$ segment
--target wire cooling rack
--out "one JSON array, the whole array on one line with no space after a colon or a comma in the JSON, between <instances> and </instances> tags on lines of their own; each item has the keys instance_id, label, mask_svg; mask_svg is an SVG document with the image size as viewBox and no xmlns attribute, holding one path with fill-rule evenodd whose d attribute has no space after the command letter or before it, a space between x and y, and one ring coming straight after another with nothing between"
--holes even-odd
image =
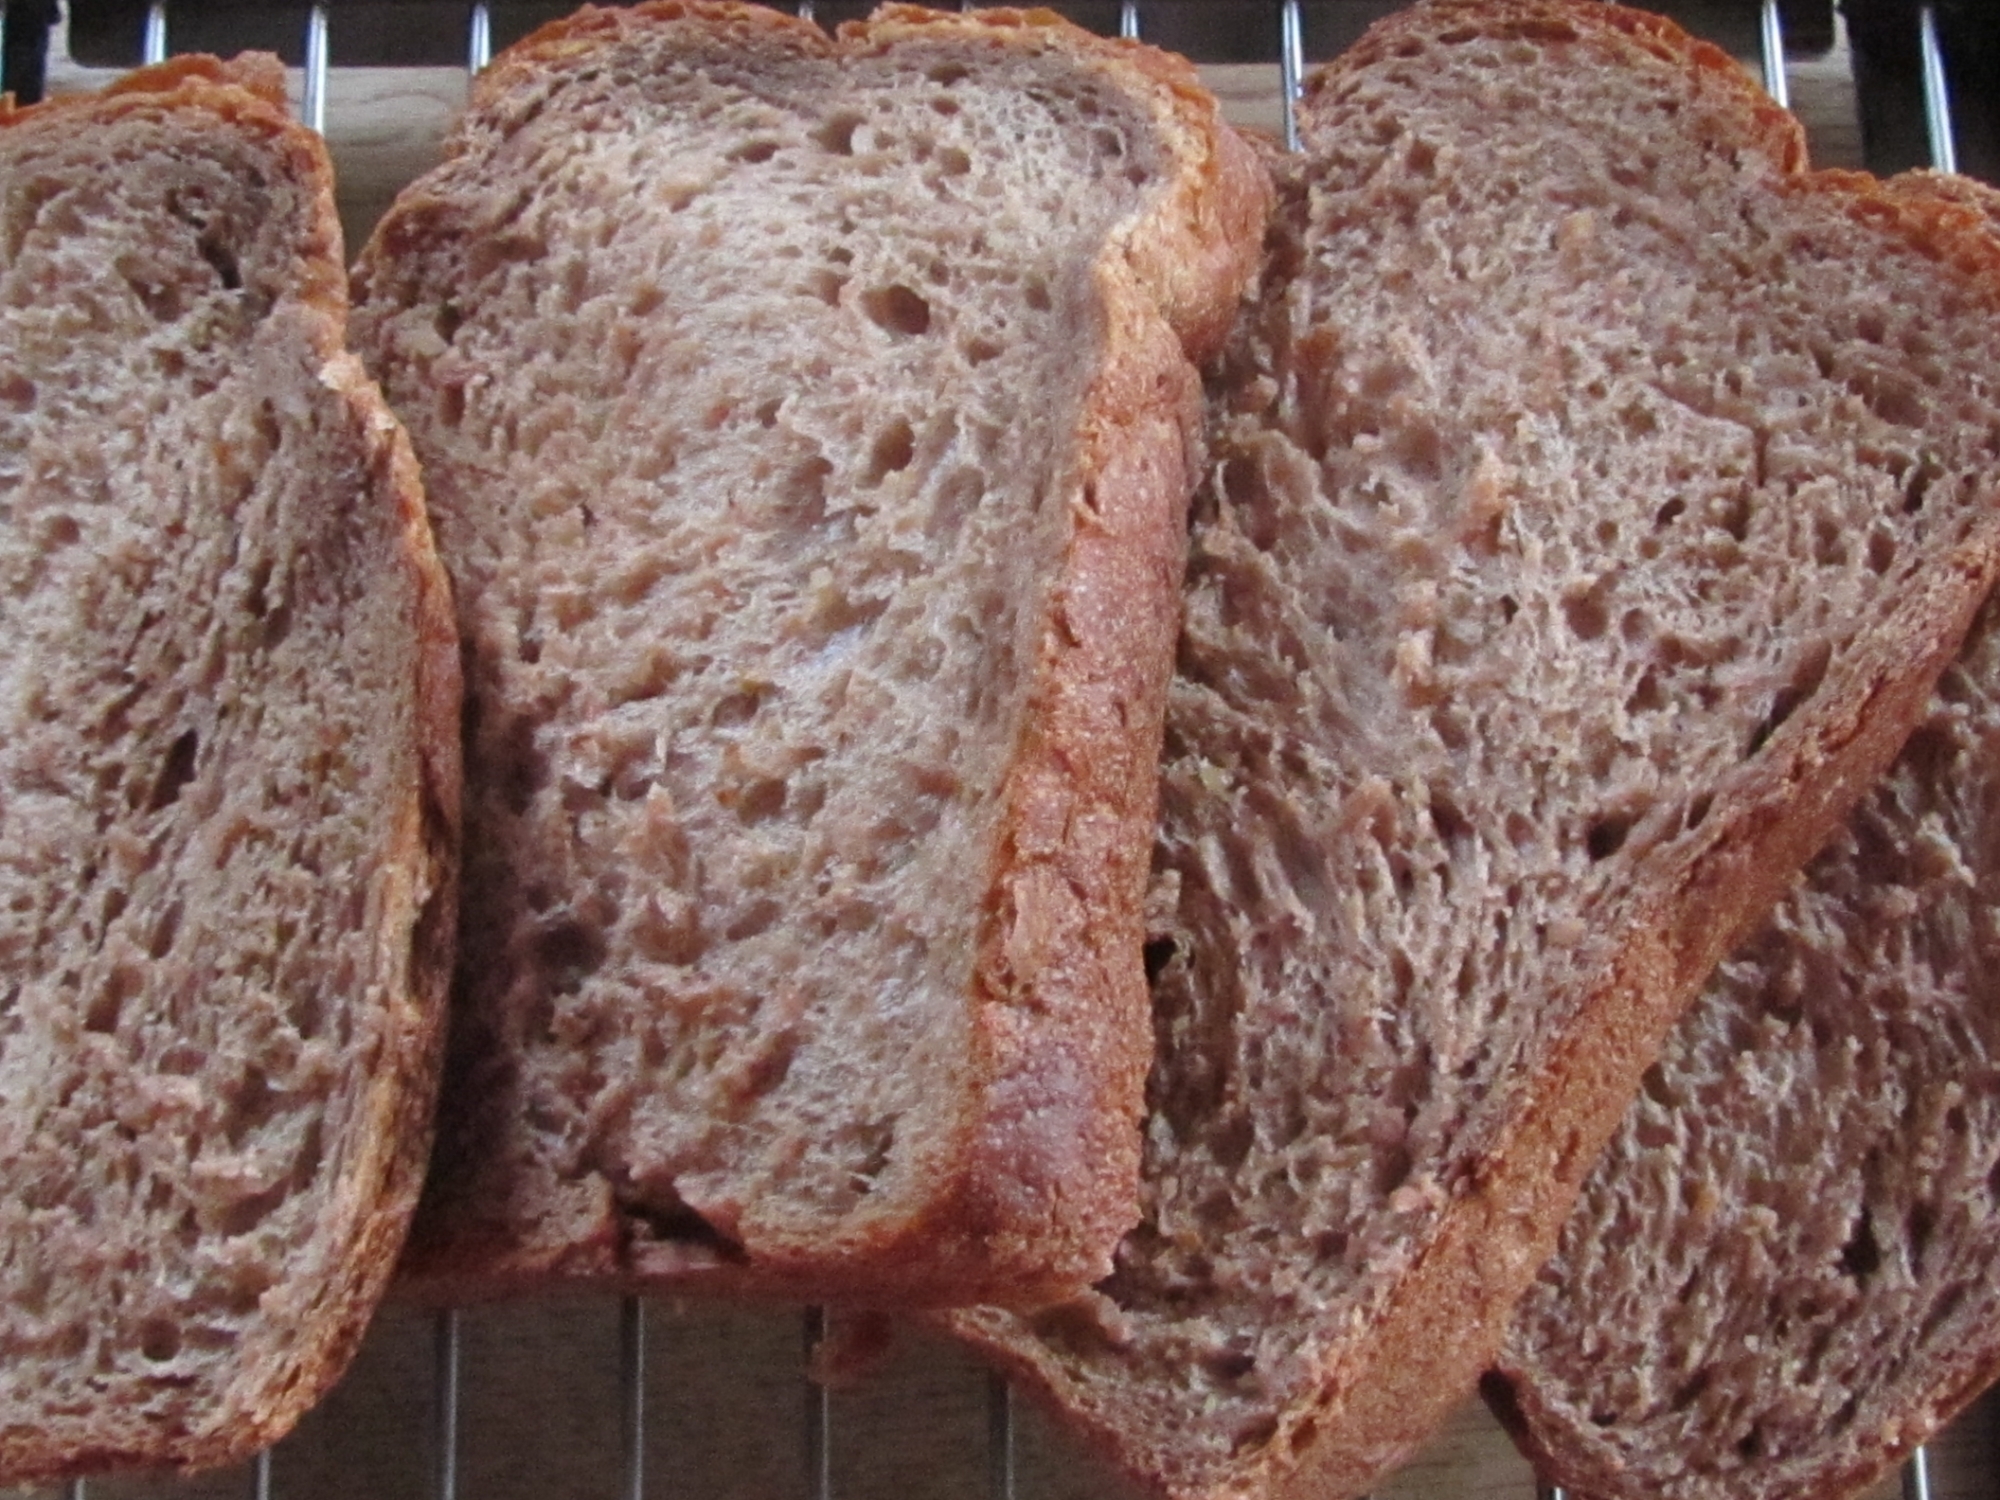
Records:
<instances>
[{"instance_id":1,"label":"wire cooling rack","mask_svg":"<svg viewBox=\"0 0 2000 1500\"><path fill-rule=\"evenodd\" d=\"M1008 1386L944 1345L914 1337L859 1389L834 1392L805 1378L809 1352L823 1331L823 1314L574 1297L540 1303L431 1312L386 1308L346 1379L295 1433L242 1470L192 1478L142 1474L76 1482L35 1500L517 1500L932 1500L1115 1500L1125 1489L1017 1403ZM96 86L108 71L186 51L269 47L288 58L300 118L328 135L341 176L343 218L353 244L401 184L426 166L469 76L500 46L570 7L565 0L323 0L298 7L255 0L79 0L51 26L47 0L0 0L8 85L24 95ZM2000 177L2000 8L1986 1L1842 0L1746 0L1656 4L1757 67L1770 94L1805 118L1816 162L1893 171L1919 164ZM1156 41L1194 55L1233 118L1297 140L1292 105L1308 63L1335 54L1394 0L1077 0L1056 6L1093 29ZM1375 1500L1582 1500L1539 1485L1491 1422L1473 1405ZM1868 1500L2000 1500L2000 1399L1987 1398ZM826 22L862 13L867 0L799 0L788 8Z\"/></svg>"}]
</instances>

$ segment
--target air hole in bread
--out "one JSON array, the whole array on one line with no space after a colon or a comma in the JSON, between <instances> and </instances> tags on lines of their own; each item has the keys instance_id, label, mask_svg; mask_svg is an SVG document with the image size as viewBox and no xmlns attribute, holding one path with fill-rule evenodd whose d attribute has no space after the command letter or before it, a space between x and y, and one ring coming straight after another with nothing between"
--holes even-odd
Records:
<instances>
[{"instance_id":1,"label":"air hole in bread","mask_svg":"<svg viewBox=\"0 0 2000 1500\"><path fill-rule=\"evenodd\" d=\"M262 645L268 650L274 649L283 644L290 634L293 621L293 613L288 601L281 601L277 606L269 611L263 621L261 635Z\"/></svg>"},{"instance_id":2,"label":"air hole in bread","mask_svg":"<svg viewBox=\"0 0 2000 1500\"><path fill-rule=\"evenodd\" d=\"M867 291L859 301L865 316L884 330L901 336L919 336L928 332L931 319L931 307L927 300L908 286L899 283Z\"/></svg>"},{"instance_id":3,"label":"air hole in bread","mask_svg":"<svg viewBox=\"0 0 2000 1500\"><path fill-rule=\"evenodd\" d=\"M1830 644L1823 640L1812 644L1794 666L1792 680L1774 696L1771 707L1753 732L1745 756L1757 753L1769 739L1820 686L1827 670L1831 654Z\"/></svg>"},{"instance_id":4,"label":"air hole in bread","mask_svg":"<svg viewBox=\"0 0 2000 1500\"><path fill-rule=\"evenodd\" d=\"M199 236L197 247L201 256L215 272L220 283L225 290L234 291L241 290L243 283L239 262L234 250L212 231Z\"/></svg>"},{"instance_id":5,"label":"air hole in bread","mask_svg":"<svg viewBox=\"0 0 2000 1500\"><path fill-rule=\"evenodd\" d=\"M182 1340L179 1327L174 1321L161 1317L147 1319L141 1329L141 1353L146 1360L156 1363L169 1362L179 1355Z\"/></svg>"},{"instance_id":6,"label":"air hole in bread","mask_svg":"<svg viewBox=\"0 0 2000 1500\"><path fill-rule=\"evenodd\" d=\"M1684 817L1684 828L1690 832L1698 828L1707 817L1712 805L1712 794L1702 793L1691 799Z\"/></svg>"},{"instance_id":7,"label":"air hole in bread","mask_svg":"<svg viewBox=\"0 0 2000 1500\"><path fill-rule=\"evenodd\" d=\"M717 728L732 728L746 724L758 714L771 695L772 689L765 685L748 685L720 699L710 712L710 724Z\"/></svg>"},{"instance_id":8,"label":"air hole in bread","mask_svg":"<svg viewBox=\"0 0 2000 1500\"><path fill-rule=\"evenodd\" d=\"M1679 1107L1681 1101L1678 1095L1668 1086L1663 1068L1656 1062L1647 1069L1642 1078L1642 1089L1644 1096L1655 1104L1670 1110Z\"/></svg>"},{"instance_id":9,"label":"air hole in bread","mask_svg":"<svg viewBox=\"0 0 2000 1500\"><path fill-rule=\"evenodd\" d=\"M613 1194L622 1212L636 1220L642 1231L642 1236L666 1243L681 1243L702 1246L726 1262L741 1263L745 1258L741 1243L725 1233L684 1202L671 1186L649 1184L645 1197L639 1197L627 1186L614 1183Z\"/></svg>"},{"instance_id":10,"label":"air hole in bread","mask_svg":"<svg viewBox=\"0 0 2000 1500\"><path fill-rule=\"evenodd\" d=\"M1626 701L1626 713L1631 714L1656 714L1666 707L1666 694L1660 687L1660 671L1649 665L1639 676Z\"/></svg>"},{"instance_id":11,"label":"air hole in bread","mask_svg":"<svg viewBox=\"0 0 2000 1500\"><path fill-rule=\"evenodd\" d=\"M1023 285L1023 297L1028 307L1038 312L1047 312L1053 307L1052 298L1046 282L1041 277L1029 277Z\"/></svg>"},{"instance_id":12,"label":"air hole in bread","mask_svg":"<svg viewBox=\"0 0 2000 1500\"><path fill-rule=\"evenodd\" d=\"M750 164L760 164L771 160L781 148L778 141L766 138L746 142L732 149L727 156L728 160Z\"/></svg>"},{"instance_id":13,"label":"air hole in bread","mask_svg":"<svg viewBox=\"0 0 2000 1500\"><path fill-rule=\"evenodd\" d=\"M783 777L765 777L755 779L733 794L734 812L743 823L752 824L767 821L782 814L786 806L789 785Z\"/></svg>"},{"instance_id":14,"label":"air hole in bread","mask_svg":"<svg viewBox=\"0 0 2000 1500\"><path fill-rule=\"evenodd\" d=\"M268 1189L233 1201L216 1217L216 1227L225 1238L237 1238L252 1233L293 1196L294 1190L289 1181L283 1179Z\"/></svg>"},{"instance_id":15,"label":"air hole in bread","mask_svg":"<svg viewBox=\"0 0 2000 1500\"><path fill-rule=\"evenodd\" d=\"M863 482L872 485L881 483L889 474L899 472L909 467L915 456L914 432L909 422L900 417L891 421L874 440Z\"/></svg>"},{"instance_id":16,"label":"air hole in bread","mask_svg":"<svg viewBox=\"0 0 2000 1500\"><path fill-rule=\"evenodd\" d=\"M1871 532L1866 549L1866 563L1870 571L1878 575L1885 575L1894 564L1897 549L1894 539L1885 532Z\"/></svg>"},{"instance_id":17,"label":"air hole in bread","mask_svg":"<svg viewBox=\"0 0 2000 1500\"><path fill-rule=\"evenodd\" d=\"M150 958L159 959L165 957L172 947L178 935L183 913L183 903L176 899L168 902L154 923L147 939L146 950Z\"/></svg>"},{"instance_id":18,"label":"air hole in bread","mask_svg":"<svg viewBox=\"0 0 2000 1500\"><path fill-rule=\"evenodd\" d=\"M1566 598L1562 606L1565 619L1572 633L1580 640L1594 640L1603 636L1608 628L1609 617L1603 596L1608 587L1609 579L1600 579L1586 591Z\"/></svg>"},{"instance_id":19,"label":"air hole in bread","mask_svg":"<svg viewBox=\"0 0 2000 1500\"><path fill-rule=\"evenodd\" d=\"M1879 1270L1882 1262L1881 1250L1873 1229L1870 1211L1864 1206L1859 1214L1841 1255L1841 1268L1846 1275L1858 1282L1865 1282Z\"/></svg>"},{"instance_id":20,"label":"air hole in bread","mask_svg":"<svg viewBox=\"0 0 2000 1500\"><path fill-rule=\"evenodd\" d=\"M822 454L817 454L799 463L785 475L776 492L781 515L786 522L801 528L817 528L826 521L827 483L833 472L833 464Z\"/></svg>"},{"instance_id":21,"label":"air hole in bread","mask_svg":"<svg viewBox=\"0 0 2000 1500\"><path fill-rule=\"evenodd\" d=\"M38 394L35 382L16 372L0 373L0 404L18 412L33 410Z\"/></svg>"},{"instance_id":22,"label":"air hole in bread","mask_svg":"<svg viewBox=\"0 0 2000 1500\"><path fill-rule=\"evenodd\" d=\"M535 958L545 974L549 992L558 995L574 993L584 980L604 962L607 951L604 935L591 924L572 918L560 920L542 929L535 939Z\"/></svg>"},{"instance_id":23,"label":"air hole in bread","mask_svg":"<svg viewBox=\"0 0 2000 1500\"><path fill-rule=\"evenodd\" d=\"M155 780L146 804L147 812L158 812L172 805L195 774L200 738L196 730L187 729L170 746Z\"/></svg>"},{"instance_id":24,"label":"air hole in bread","mask_svg":"<svg viewBox=\"0 0 2000 1500\"><path fill-rule=\"evenodd\" d=\"M1676 1388L1670 1402L1670 1409L1677 1412L1685 1411L1694 1405L1710 1386L1713 1378L1713 1371L1705 1366ZM1596 1425L1607 1426L1616 1419L1614 1413L1610 1419Z\"/></svg>"},{"instance_id":25,"label":"air hole in bread","mask_svg":"<svg viewBox=\"0 0 2000 1500\"><path fill-rule=\"evenodd\" d=\"M1924 1202L1911 1204L1906 1217L1906 1230L1911 1276L1921 1277L1923 1260L1936 1226L1937 1216L1934 1206Z\"/></svg>"},{"instance_id":26,"label":"air hole in bread","mask_svg":"<svg viewBox=\"0 0 2000 1500\"><path fill-rule=\"evenodd\" d=\"M1940 472L1935 460L1928 454L1912 468L1904 486L1902 508L1905 514L1916 514L1922 510L1930 487Z\"/></svg>"},{"instance_id":27,"label":"air hole in bread","mask_svg":"<svg viewBox=\"0 0 2000 1500\"><path fill-rule=\"evenodd\" d=\"M1586 835L1586 849L1592 861L1601 861L1616 853L1624 844L1635 820L1627 814L1611 814L1600 817L1591 824Z\"/></svg>"},{"instance_id":28,"label":"air hole in bread","mask_svg":"<svg viewBox=\"0 0 2000 1500\"><path fill-rule=\"evenodd\" d=\"M1394 1193L1408 1182L1413 1166L1412 1155L1407 1144L1400 1142L1379 1151L1374 1164L1372 1187L1377 1194L1386 1197Z\"/></svg>"},{"instance_id":29,"label":"air hole in bread","mask_svg":"<svg viewBox=\"0 0 2000 1500\"><path fill-rule=\"evenodd\" d=\"M1222 1348L1208 1351L1201 1356L1203 1364L1216 1378L1225 1382L1240 1381L1255 1370L1257 1362L1253 1352L1235 1348Z\"/></svg>"},{"instance_id":30,"label":"air hole in bread","mask_svg":"<svg viewBox=\"0 0 2000 1500\"><path fill-rule=\"evenodd\" d=\"M84 1026L86 1030L102 1034L110 1034L116 1031L126 1005L143 988L144 974L136 965L121 962L112 966L104 981L92 996L85 1010Z\"/></svg>"},{"instance_id":31,"label":"air hole in bread","mask_svg":"<svg viewBox=\"0 0 2000 1500\"><path fill-rule=\"evenodd\" d=\"M853 111L842 111L831 116L823 122L814 137L816 144L829 153L842 156L852 155L854 151L854 135L865 122L865 116Z\"/></svg>"},{"instance_id":32,"label":"air hole in bread","mask_svg":"<svg viewBox=\"0 0 2000 1500\"><path fill-rule=\"evenodd\" d=\"M1922 1319L1919 1326L1919 1341L1924 1344L1931 1344L1963 1304L1967 1295L1967 1288L1962 1284L1953 1286L1943 1293Z\"/></svg>"},{"instance_id":33,"label":"air hole in bread","mask_svg":"<svg viewBox=\"0 0 2000 1500\"><path fill-rule=\"evenodd\" d=\"M1711 502L1712 521L1738 543L1744 541L1748 535L1752 510L1751 496L1747 485Z\"/></svg>"},{"instance_id":34,"label":"air hole in bread","mask_svg":"<svg viewBox=\"0 0 2000 1500\"><path fill-rule=\"evenodd\" d=\"M1432 789L1429 802L1429 815L1439 838L1447 847L1456 847L1470 839L1472 832L1470 823L1446 793L1439 789Z\"/></svg>"},{"instance_id":35,"label":"air hole in bread","mask_svg":"<svg viewBox=\"0 0 2000 1500\"><path fill-rule=\"evenodd\" d=\"M1686 512L1686 504L1683 498L1676 496L1666 501L1655 513L1654 524L1656 529L1665 529Z\"/></svg>"}]
</instances>

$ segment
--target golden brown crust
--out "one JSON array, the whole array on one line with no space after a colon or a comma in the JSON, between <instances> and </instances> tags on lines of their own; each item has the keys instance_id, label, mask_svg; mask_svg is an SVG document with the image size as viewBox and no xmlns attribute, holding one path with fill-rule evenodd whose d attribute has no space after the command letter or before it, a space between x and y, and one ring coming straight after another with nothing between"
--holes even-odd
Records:
<instances>
[{"instance_id":1,"label":"golden brown crust","mask_svg":"<svg viewBox=\"0 0 2000 1500\"><path fill-rule=\"evenodd\" d=\"M121 1467L209 1468L240 1462L283 1436L347 1368L390 1279L414 1210L429 1147L454 937L461 777L459 748L460 672L448 581L434 549L418 470L405 433L345 345L347 297L331 164L321 138L286 116L283 66L267 53L226 60L194 54L136 71L96 95L69 96L21 109L0 97L0 129L34 129L100 125L131 116L199 113L217 127L261 137L277 157L274 173L297 183L311 218L301 229L293 297L313 316L303 321L328 389L338 396L366 453L369 484L397 520L412 634L409 652L421 778L409 789L384 866L398 876L380 903L375 972L362 990L381 992L389 1011L367 1095L356 1114L360 1146L350 1154L322 1233L345 1247L328 1259L337 1276L298 1299L307 1315L281 1362L246 1370L217 1400L211 1420L194 1430L150 1433L148 1443L52 1447L53 1435L0 1440L0 1471L11 1482L46 1482Z\"/></svg>"},{"instance_id":2,"label":"golden brown crust","mask_svg":"<svg viewBox=\"0 0 2000 1500\"><path fill-rule=\"evenodd\" d=\"M1071 478L1079 526L1054 588L1028 716L1037 725L1011 773L972 1006L973 1046L956 1127L930 1142L916 1176L935 1184L922 1207L855 1222L838 1236L762 1232L751 1260L631 1237L608 1193L579 1211L595 1232L528 1241L520 1224L479 1225L477 1204L455 1206L466 1225L427 1240L406 1271L411 1294L427 1298L504 1293L554 1277L763 1295L913 1302L1038 1301L1098 1276L1135 1211L1140 1097L1150 1050L1138 923L1154 813L1156 755L1177 620L1179 571L1199 420L1198 382L1188 361L1213 352L1256 265L1270 192L1266 175L1184 63L1135 44L1099 39L1044 10L948 14L894 5L834 36L771 10L709 0L655 0L627 11L587 10L533 34L480 77L474 114L503 122L550 86L547 74L652 24L693 21L720 38L818 56L869 56L912 41L1056 53L1107 79L1151 114L1172 167L1157 208L1107 243L1096 271L1108 324L1105 361L1087 396ZM1052 1184L1058 1191L1023 1192L1022 1182Z\"/></svg>"}]
</instances>

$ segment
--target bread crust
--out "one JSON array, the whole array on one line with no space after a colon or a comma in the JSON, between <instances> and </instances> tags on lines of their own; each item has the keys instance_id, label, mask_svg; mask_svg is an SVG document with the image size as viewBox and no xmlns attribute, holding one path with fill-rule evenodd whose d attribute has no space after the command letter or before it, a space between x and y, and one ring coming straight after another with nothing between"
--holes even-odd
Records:
<instances>
[{"instance_id":1,"label":"bread crust","mask_svg":"<svg viewBox=\"0 0 2000 1500\"><path fill-rule=\"evenodd\" d=\"M407 654L420 774L394 811L382 864L386 870L362 993L378 991L388 1012L351 1143L321 1222L320 1236L341 1246L328 1281L272 1288L263 1301L269 1315L294 1319L280 1357L243 1370L209 1398L200 1421L169 1430L120 1426L107 1403L102 1440L79 1442L69 1427L38 1431L10 1421L0 1436L0 1474L9 1483L42 1483L130 1467L202 1469L240 1462L283 1436L346 1369L389 1280L414 1210L428 1153L454 937L461 777L458 737L461 684L449 585L433 546L417 467L405 433L344 343L347 299L330 161L319 136L286 116L282 64L264 53L226 60L192 54L129 74L97 95L64 97L20 109L0 97L0 131L85 131L121 119L195 115L216 131L232 131L262 142L277 160L274 174L299 184L309 217L300 227L296 275L288 290L326 388L365 452L367 486L393 518L411 637Z\"/></svg>"},{"instance_id":2,"label":"bread crust","mask_svg":"<svg viewBox=\"0 0 2000 1500\"><path fill-rule=\"evenodd\" d=\"M1413 1451L1469 1393L1499 1347L1512 1308L1552 1249L1578 1189L1674 1021L1733 942L1751 928L1901 747L2000 566L2000 538L1989 523L1892 611L1881 629L1826 680L1823 696L1838 712L1788 721L1680 856L1531 1070L1503 1080L1507 1107L1483 1110L1461 1153L1478 1166L1450 1199L1411 1266L1365 1308L1365 1324L1306 1376L1311 1395L1287 1401L1274 1433L1228 1459L1199 1467L1175 1450L1183 1397L1137 1375L1115 1392L1084 1387L1025 1325L985 1312L947 1314L946 1325L981 1349L1137 1485L1177 1500L1262 1496L1324 1499L1359 1494ZM1531 42L1588 40L1610 51L1633 48L1684 71L1738 123L1725 148L1768 164L1771 192L1821 195L1949 268L2000 309L1994 244L1966 210L1889 188L1857 172L1808 172L1800 127L1756 89L1733 59L1661 18L1609 5L1548 0L1435 0L1379 23L1339 61L1307 81L1302 109L1308 138L1315 109L1352 73L1395 63L1407 38L1464 31ZM1119 1311L1079 1309L1117 1347Z\"/></svg>"},{"instance_id":3,"label":"bread crust","mask_svg":"<svg viewBox=\"0 0 2000 1500\"><path fill-rule=\"evenodd\" d=\"M1055 53L1112 82L1150 114L1172 165L1170 185L1144 219L1125 224L1104 247L1093 274L1106 316L1105 354L1077 423L1077 460L1067 474L1077 525L1041 628L1028 714L1032 727L1004 783L997 862L988 875L970 1009L971 1053L947 1087L961 1099L954 1126L927 1139L912 1175L927 1184L921 1197L832 1227L816 1218L738 1225L742 1255L640 1235L608 1189L565 1183L566 1205L458 1201L445 1189L422 1217L403 1289L432 1301L505 1294L561 1278L767 1296L891 1302L1040 1301L1100 1276L1136 1205L1137 1119L1148 1057L1139 914L1154 812L1156 754L1177 619L1185 507L1198 465L1199 384L1188 361L1213 352L1255 267L1269 195L1268 178L1182 62L1135 44L1101 40L1048 13L1000 10L954 16L894 5L829 37L812 25L764 8L705 0L653 0L628 11L589 10L543 28L503 55L476 83L472 117L504 119L558 70L645 28L684 23L721 39L832 59L883 54L916 37L977 51ZM421 182L382 226L362 265L421 233Z\"/></svg>"}]
</instances>

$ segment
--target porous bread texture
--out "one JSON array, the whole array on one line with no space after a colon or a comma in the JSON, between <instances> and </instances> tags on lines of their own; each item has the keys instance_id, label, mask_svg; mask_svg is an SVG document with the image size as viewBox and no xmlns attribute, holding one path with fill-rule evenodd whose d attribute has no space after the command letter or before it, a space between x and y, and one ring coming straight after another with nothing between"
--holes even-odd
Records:
<instances>
[{"instance_id":1,"label":"porous bread texture","mask_svg":"<svg viewBox=\"0 0 2000 1500\"><path fill-rule=\"evenodd\" d=\"M1198 497L1178 676L1170 697L1151 959L1156 1029L1141 1220L1093 1297L1030 1317L974 1311L950 1319L1141 1482L1169 1496L1354 1495L1400 1459L1469 1391L1679 1008L1895 752L1994 572L2000 255L1964 211L1882 194L1867 178L1806 176L1797 129L1723 56L1663 22L1603 4L1422 5L1383 24L1307 88L1303 156L1282 183L1264 288L1212 393L1216 481Z\"/></svg>"},{"instance_id":2,"label":"porous bread texture","mask_svg":"<svg viewBox=\"0 0 2000 1500\"><path fill-rule=\"evenodd\" d=\"M893 6L837 37L757 6L669 3L580 14L507 53L485 77L441 168L403 196L357 268L357 339L414 432L458 598L470 697L467 901L442 1140L407 1270L412 1284L459 1296L562 1276L818 1297L1032 1301L1088 1283L1133 1217L1146 1034L1140 917L1200 393L1189 359L1219 341L1259 248L1269 183L1183 65L1032 12L945 16Z\"/></svg>"},{"instance_id":3,"label":"porous bread texture","mask_svg":"<svg viewBox=\"0 0 2000 1500\"><path fill-rule=\"evenodd\" d=\"M205 1466L238 1460L280 1436L345 1366L400 1250L426 1156L452 933L459 681L447 588L431 548L413 463L400 431L342 344L345 299L329 166L317 137L287 121L276 59L188 59L136 74L102 96L0 114L0 728L0 1484L45 1480L123 1465Z\"/></svg>"},{"instance_id":4,"label":"porous bread texture","mask_svg":"<svg viewBox=\"0 0 2000 1500\"><path fill-rule=\"evenodd\" d=\"M1836 1500L1881 1478L2000 1373L2000 761L2000 607L1991 598L1900 759L1756 935L1725 962L1678 1028L1585 1185L1555 1253L1517 1309L1487 1394L1549 1481L1598 1498ZM1952 198L2000 220L2000 193L1924 172L1888 184L1913 198Z\"/></svg>"}]
</instances>

